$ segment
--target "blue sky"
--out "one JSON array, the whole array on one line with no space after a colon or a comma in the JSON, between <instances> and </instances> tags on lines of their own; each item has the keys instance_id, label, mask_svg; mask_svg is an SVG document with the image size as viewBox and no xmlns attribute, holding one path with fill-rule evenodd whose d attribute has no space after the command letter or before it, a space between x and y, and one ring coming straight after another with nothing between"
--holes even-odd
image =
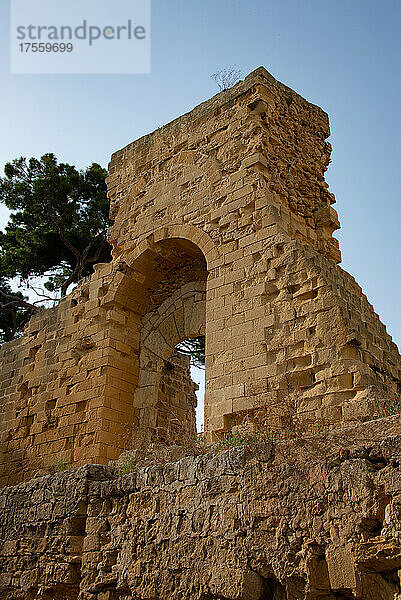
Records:
<instances>
[{"instance_id":1,"label":"blue sky","mask_svg":"<svg viewBox=\"0 0 401 600\"><path fill-rule=\"evenodd\" d=\"M400 39L401 5L400 0L204 0L152 0L152 70L150 75L9 75L9 2L3 0L0 9L1 50L0 57L0 167L16 156L37 156L51 151L64 161L83 167L96 160L106 166L112 152L185 112L217 92L216 85L209 76L218 69L236 63L245 74L263 64L274 76L329 113L332 133L330 140L334 149L326 179L336 197L342 229L337 234L343 254L343 267L355 276L396 341L401 344L401 321L399 310L401 290L400 271L400 137ZM0 224L4 226L6 214L1 211Z\"/></svg>"}]
</instances>

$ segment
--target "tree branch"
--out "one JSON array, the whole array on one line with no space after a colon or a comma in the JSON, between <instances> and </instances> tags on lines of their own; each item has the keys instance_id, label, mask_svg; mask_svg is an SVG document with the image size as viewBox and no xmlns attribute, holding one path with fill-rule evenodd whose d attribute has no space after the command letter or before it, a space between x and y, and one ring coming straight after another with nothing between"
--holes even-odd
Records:
<instances>
[{"instance_id":1,"label":"tree branch","mask_svg":"<svg viewBox=\"0 0 401 600\"><path fill-rule=\"evenodd\" d=\"M81 258L81 254L79 250L68 240L62 231L58 228L56 230L60 238L66 247L75 255L78 260Z\"/></svg>"},{"instance_id":2,"label":"tree branch","mask_svg":"<svg viewBox=\"0 0 401 600\"><path fill-rule=\"evenodd\" d=\"M35 312L40 309L33 304L26 301L22 298L16 294L9 294L0 289L0 296L8 302L5 304L0 304L0 310L8 310L14 307L21 307L26 308Z\"/></svg>"},{"instance_id":3,"label":"tree branch","mask_svg":"<svg viewBox=\"0 0 401 600\"><path fill-rule=\"evenodd\" d=\"M98 235L96 239L100 239L101 237L101 241L97 251L95 255L91 258L86 260L86 264L96 263L98 260L100 256L102 250L106 241L105 235L106 231L105 229L101 234Z\"/></svg>"}]
</instances>

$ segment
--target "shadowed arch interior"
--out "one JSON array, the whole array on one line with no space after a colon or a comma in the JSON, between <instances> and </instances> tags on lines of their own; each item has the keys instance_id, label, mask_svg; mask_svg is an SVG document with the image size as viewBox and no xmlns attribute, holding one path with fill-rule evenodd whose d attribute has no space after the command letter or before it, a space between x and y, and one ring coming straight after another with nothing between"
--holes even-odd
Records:
<instances>
[{"instance_id":1,"label":"shadowed arch interior","mask_svg":"<svg viewBox=\"0 0 401 600\"><path fill-rule=\"evenodd\" d=\"M207 269L205 257L198 247L191 242L181 239L168 239L157 243L137 259L134 266L135 272L142 274L143 304L140 326L139 351L139 376L133 399L133 447L137 448L161 440L159 423L164 422L163 430L169 422L170 416L160 414L159 391L166 373L166 363L174 353L175 346L184 340L206 334L206 301ZM195 427L193 406L188 406L188 411L181 411L181 443L189 443L194 441Z\"/></svg>"}]
</instances>

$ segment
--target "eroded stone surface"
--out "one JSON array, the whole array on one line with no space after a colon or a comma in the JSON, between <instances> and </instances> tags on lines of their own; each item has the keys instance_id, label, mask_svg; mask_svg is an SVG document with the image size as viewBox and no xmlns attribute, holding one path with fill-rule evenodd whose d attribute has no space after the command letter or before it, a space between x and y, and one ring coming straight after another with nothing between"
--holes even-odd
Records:
<instances>
[{"instance_id":1,"label":"eroded stone surface","mask_svg":"<svg viewBox=\"0 0 401 600\"><path fill-rule=\"evenodd\" d=\"M401 596L399 578L401 566L401 428L399 416L309 438L283 443L233 448L223 453L186 457L175 463L149 466L117 479L111 467L90 465L51 476L37 478L0 492L1 560L0 593L3 600L53 599L108 600L291 600L399 600Z\"/></svg>"}]
</instances>

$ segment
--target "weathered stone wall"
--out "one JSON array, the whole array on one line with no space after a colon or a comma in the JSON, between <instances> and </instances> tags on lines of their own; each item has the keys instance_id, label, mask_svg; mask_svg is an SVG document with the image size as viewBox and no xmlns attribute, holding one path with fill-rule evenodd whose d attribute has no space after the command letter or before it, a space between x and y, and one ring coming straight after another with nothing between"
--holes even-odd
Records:
<instances>
[{"instance_id":1,"label":"weathered stone wall","mask_svg":"<svg viewBox=\"0 0 401 600\"><path fill-rule=\"evenodd\" d=\"M260 68L229 90L221 93L183 116L112 155L108 185L114 224L108 232L114 255L111 265L98 265L95 274L51 311L46 311L33 319L24 338L1 347L2 438L6 476L24 477L47 461L67 460L106 463L128 448L155 442L158 436L158 393L162 368L178 342L205 333L206 357L205 431L208 441L218 439L233 427L280 428L316 425L334 427L345 422L365 420L389 406L400 392L401 359L397 349L355 280L337 265L340 255L337 240L331 235L340 226L324 176L330 157L328 116Z\"/></svg>"},{"instance_id":2,"label":"weathered stone wall","mask_svg":"<svg viewBox=\"0 0 401 600\"><path fill-rule=\"evenodd\" d=\"M100 424L101 416L108 417L119 407L106 402L98 403L107 380L100 375L102 368L100 344L104 333L97 329L92 317L95 300L89 298L90 284L86 281L72 295L61 302L56 308L44 311L32 318L23 337L0 347L0 360L2 401L0 405L1 451L1 485L7 485L33 475L36 471L62 460L66 462L95 460L98 456L99 445L104 441ZM108 451L104 445L101 451L105 461ZM109 352L114 352L111 346Z\"/></svg>"},{"instance_id":3,"label":"weathered stone wall","mask_svg":"<svg viewBox=\"0 0 401 600\"><path fill-rule=\"evenodd\" d=\"M192 381L190 370L190 357L175 351L166 362L163 368L158 394L156 430L156 439L159 444L172 445L181 445L188 447L196 444L196 409L197 401L196 392L198 385Z\"/></svg>"},{"instance_id":4,"label":"weathered stone wall","mask_svg":"<svg viewBox=\"0 0 401 600\"><path fill-rule=\"evenodd\" d=\"M135 349L139 344L139 336L124 316L115 309L104 295L104 290L116 276L108 265L99 278L84 282L54 309L44 311L32 318L22 338L3 345L0 349L0 429L1 441L0 464L0 486L11 485L40 473L45 473L58 462L82 464L89 462L106 463L132 447L133 403L132 362L135 358ZM158 399L157 426L160 435L166 436L166 426L172 426L171 435L172 444L180 431L182 444L194 438L196 398L186 359L174 356L174 371L170 373L161 369L155 394ZM174 409L180 424L168 419L165 413ZM166 409L170 399L171 407Z\"/></svg>"},{"instance_id":5,"label":"weathered stone wall","mask_svg":"<svg viewBox=\"0 0 401 600\"><path fill-rule=\"evenodd\" d=\"M311 438L251 447L238 447L222 453L187 457L175 463L150 466L118 478L110 467L90 465L51 476L37 478L0 492L0 597L5 600L202 600L399 600L401 559L401 417L394 417Z\"/></svg>"}]
</instances>

